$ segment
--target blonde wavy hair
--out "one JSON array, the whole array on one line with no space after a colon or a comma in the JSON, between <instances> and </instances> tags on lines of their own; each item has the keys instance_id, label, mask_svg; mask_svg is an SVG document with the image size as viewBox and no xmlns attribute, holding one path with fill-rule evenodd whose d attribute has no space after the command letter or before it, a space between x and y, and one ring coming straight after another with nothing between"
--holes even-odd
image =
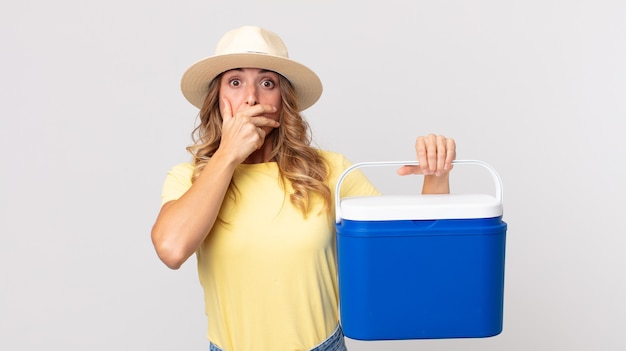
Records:
<instances>
[{"instance_id":1,"label":"blonde wavy hair","mask_svg":"<svg viewBox=\"0 0 626 351\"><path fill-rule=\"evenodd\" d=\"M282 105L280 117L280 127L271 132L276 134L273 138L270 159L277 163L281 177L280 182L285 190L285 181L291 182L293 193L289 195L291 203L302 211L303 216L307 216L311 208L311 197L317 194L323 199L327 211L331 210L331 192L326 182L329 172L327 164L317 149L311 146L312 139L309 125L300 114L296 94L290 82L278 73ZM208 161L219 147L222 133L222 117L219 105L219 86L222 75L218 75L209 85L208 94L200 111L199 116L200 122L192 132L193 145L186 148L192 154L195 167L192 182L196 179ZM231 187L236 189L236 185L231 182Z\"/></svg>"}]
</instances>

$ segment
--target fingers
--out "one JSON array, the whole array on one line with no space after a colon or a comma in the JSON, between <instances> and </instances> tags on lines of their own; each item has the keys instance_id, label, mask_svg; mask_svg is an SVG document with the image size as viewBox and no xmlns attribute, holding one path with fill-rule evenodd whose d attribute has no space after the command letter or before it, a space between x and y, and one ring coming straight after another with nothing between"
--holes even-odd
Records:
<instances>
[{"instance_id":1,"label":"fingers","mask_svg":"<svg viewBox=\"0 0 626 351\"><path fill-rule=\"evenodd\" d=\"M420 166L409 165L405 165L403 166L397 170L397 174L401 176L411 175L416 174L422 174L422 172Z\"/></svg>"},{"instance_id":2,"label":"fingers","mask_svg":"<svg viewBox=\"0 0 626 351\"><path fill-rule=\"evenodd\" d=\"M452 169L452 162L456 157L456 145L454 140L441 135L429 134L430 135L418 137L415 145L417 156L419 163L420 173L427 175L432 175L439 176L448 172ZM403 171L408 173L408 170Z\"/></svg>"},{"instance_id":3,"label":"fingers","mask_svg":"<svg viewBox=\"0 0 626 351\"><path fill-rule=\"evenodd\" d=\"M249 120L250 123L257 127L263 128L264 127L275 128L279 127L280 123L270 118L265 117L261 116L256 116L254 117L250 117Z\"/></svg>"},{"instance_id":4,"label":"fingers","mask_svg":"<svg viewBox=\"0 0 626 351\"><path fill-rule=\"evenodd\" d=\"M448 150L446 153L445 165L444 170L449 171L453 168L453 164L452 163L456 158L456 143L454 139L448 138L446 140L446 150Z\"/></svg>"},{"instance_id":5,"label":"fingers","mask_svg":"<svg viewBox=\"0 0 626 351\"><path fill-rule=\"evenodd\" d=\"M233 113L232 106L227 99L223 99L220 104L222 116L222 133L220 145L220 150L230 155L235 157L238 162L242 162L252 153L257 150L261 149L265 142L266 137L273 128L278 128L280 124L273 119L265 116L275 116L276 108L269 105L257 105L247 108L241 109Z\"/></svg>"},{"instance_id":6,"label":"fingers","mask_svg":"<svg viewBox=\"0 0 626 351\"><path fill-rule=\"evenodd\" d=\"M233 117L231 104L230 103L227 99L221 99L222 114L222 118L224 119L228 119Z\"/></svg>"},{"instance_id":7,"label":"fingers","mask_svg":"<svg viewBox=\"0 0 626 351\"><path fill-rule=\"evenodd\" d=\"M267 114L276 113L277 108L270 105L257 105L241 110L234 114L233 115L232 107L229 101L225 99L221 99L221 112L224 120L237 117L243 118L254 124L255 126L264 127L270 127L275 128L279 126L279 123L262 115ZM252 117L256 117L253 119L247 119Z\"/></svg>"}]
</instances>

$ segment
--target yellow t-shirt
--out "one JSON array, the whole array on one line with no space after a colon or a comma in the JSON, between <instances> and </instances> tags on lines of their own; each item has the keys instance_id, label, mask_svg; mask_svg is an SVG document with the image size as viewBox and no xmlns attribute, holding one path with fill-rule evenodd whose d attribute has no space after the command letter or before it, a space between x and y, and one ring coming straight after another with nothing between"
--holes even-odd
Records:
<instances>
[{"instance_id":1,"label":"yellow t-shirt","mask_svg":"<svg viewBox=\"0 0 626 351\"><path fill-rule=\"evenodd\" d=\"M299 209L293 206L280 184L277 163L271 162L259 164L240 164L234 173L233 180L237 190L224 200L218 220L197 252L199 280L204 290L206 314L208 318L208 338L215 344L227 351L308 350L327 338L335 329L338 319L338 295L334 208L328 213L323 207L323 200L316 195L312 197L312 209L305 220ZM179 198L191 185L192 165L187 163L173 167L164 183L162 203ZM379 194L361 172L353 171L342 183L342 197ZM341 154L321 152L330 167L329 185L333 195L338 178L351 163ZM286 184L288 194L292 191L290 184Z\"/></svg>"}]
</instances>

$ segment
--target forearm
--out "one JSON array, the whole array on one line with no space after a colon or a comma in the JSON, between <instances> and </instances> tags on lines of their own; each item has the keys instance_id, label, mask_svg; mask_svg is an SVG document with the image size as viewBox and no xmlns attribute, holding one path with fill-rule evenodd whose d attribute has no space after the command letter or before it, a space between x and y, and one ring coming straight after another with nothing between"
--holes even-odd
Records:
<instances>
[{"instance_id":1,"label":"forearm","mask_svg":"<svg viewBox=\"0 0 626 351\"><path fill-rule=\"evenodd\" d=\"M432 175L428 175L424 176L424 180L422 190L422 194L450 194L449 177L449 172L439 176Z\"/></svg>"},{"instance_id":2,"label":"forearm","mask_svg":"<svg viewBox=\"0 0 626 351\"><path fill-rule=\"evenodd\" d=\"M187 192L177 200L164 204L158 216L152 231L152 238L154 246L160 259L170 268L177 269L198 249L215 223L237 163L227 158L223 158L216 154L205 166L201 173Z\"/></svg>"}]
</instances>

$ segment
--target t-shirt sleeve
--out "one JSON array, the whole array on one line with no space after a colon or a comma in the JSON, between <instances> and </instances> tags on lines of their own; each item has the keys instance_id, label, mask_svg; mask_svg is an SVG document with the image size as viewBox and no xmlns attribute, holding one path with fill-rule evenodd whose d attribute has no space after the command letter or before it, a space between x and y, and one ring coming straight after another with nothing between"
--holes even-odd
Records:
<instances>
[{"instance_id":1,"label":"t-shirt sleeve","mask_svg":"<svg viewBox=\"0 0 626 351\"><path fill-rule=\"evenodd\" d=\"M194 169L193 165L189 163L181 163L171 168L166 177L162 188L161 203L162 205L170 201L179 199L192 185L192 181L191 181Z\"/></svg>"}]
</instances>

